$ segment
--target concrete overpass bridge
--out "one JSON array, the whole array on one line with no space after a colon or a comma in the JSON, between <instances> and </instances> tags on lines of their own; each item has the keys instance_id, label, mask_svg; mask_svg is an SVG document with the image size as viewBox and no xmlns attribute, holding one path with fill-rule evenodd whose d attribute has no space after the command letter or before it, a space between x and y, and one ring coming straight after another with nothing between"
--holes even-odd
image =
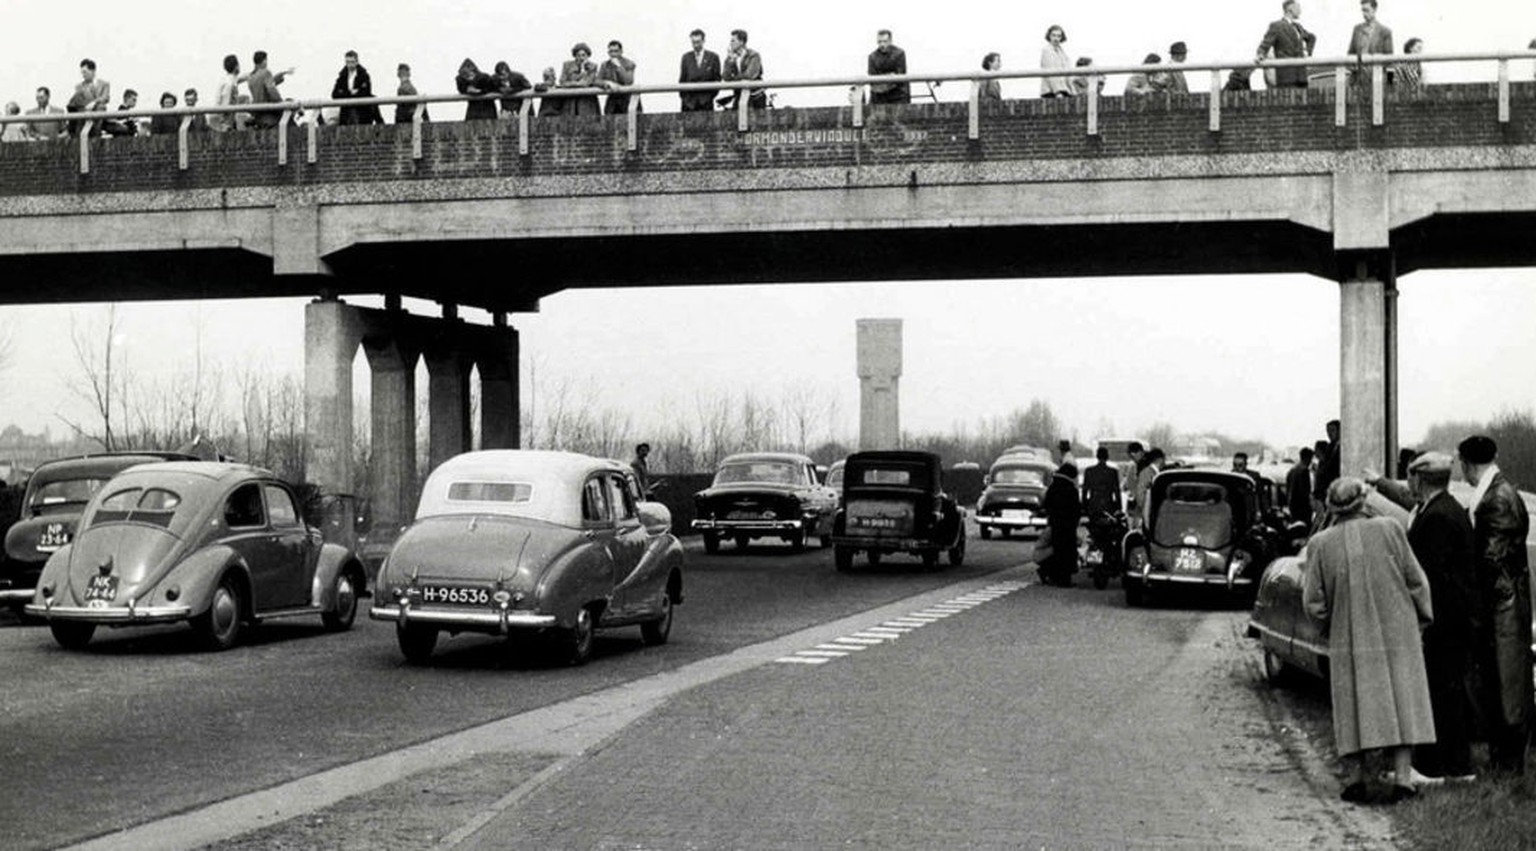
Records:
<instances>
[{"instance_id":1,"label":"concrete overpass bridge","mask_svg":"<svg viewBox=\"0 0 1536 851\"><path fill-rule=\"evenodd\" d=\"M416 359L429 363L433 462L468 448L467 384L472 366L481 366L485 446L517 446L517 337L505 314L536 309L540 298L567 288L739 283L1303 272L1339 281L1344 469L1390 464L1395 450L1395 289L1397 277L1419 269L1530 265L1536 258L1536 83L1508 83L1506 58L1498 83L1429 86L1412 92L1345 82L1309 90L980 102L678 114L544 118L364 127L287 126L279 130L0 146L0 303L315 295L307 314L307 422L312 480L337 488L350 481L351 361L361 344L373 369L376 473L379 523L408 517L415 434L394 424L413 402ZM407 317L396 309L402 295L442 302L444 317ZM385 294L391 309L364 312L339 300L351 294ZM494 325L467 329L456 317L459 305L491 310ZM679 87L636 87L657 108Z\"/></svg>"}]
</instances>

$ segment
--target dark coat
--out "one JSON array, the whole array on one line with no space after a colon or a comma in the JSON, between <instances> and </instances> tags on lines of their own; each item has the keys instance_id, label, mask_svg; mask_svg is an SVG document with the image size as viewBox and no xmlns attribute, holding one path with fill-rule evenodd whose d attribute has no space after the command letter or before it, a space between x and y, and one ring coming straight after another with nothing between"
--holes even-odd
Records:
<instances>
[{"instance_id":1,"label":"dark coat","mask_svg":"<svg viewBox=\"0 0 1536 851\"><path fill-rule=\"evenodd\" d=\"M715 52L705 50L700 64L692 50L682 56L679 79L680 83L716 82L722 80L722 67L720 57ZM685 92L680 93L681 111L712 111L714 107L714 99L719 95L718 90Z\"/></svg>"},{"instance_id":2,"label":"dark coat","mask_svg":"<svg viewBox=\"0 0 1536 851\"><path fill-rule=\"evenodd\" d=\"M495 93L499 89L493 77L477 70L470 78L460 75L455 77L457 91L462 94L470 94L470 88L482 94ZM476 100L467 102L465 120L495 120L497 116L497 108L494 100Z\"/></svg>"},{"instance_id":3,"label":"dark coat","mask_svg":"<svg viewBox=\"0 0 1536 851\"><path fill-rule=\"evenodd\" d=\"M1529 517L1517 489L1501 474L1496 475L1474 512L1474 551L1480 596L1479 607L1473 626L1487 693L1484 717L1513 727L1531 719L1536 698L1532 675L1532 651L1531 600L1526 540L1529 533Z\"/></svg>"},{"instance_id":4,"label":"dark coat","mask_svg":"<svg viewBox=\"0 0 1536 851\"><path fill-rule=\"evenodd\" d=\"M1275 59L1305 58L1312 55L1317 37L1305 29L1298 21L1283 18L1270 24L1258 48L1258 55L1263 56L1273 49ZM1274 68L1276 86L1306 86L1309 69L1303 67Z\"/></svg>"},{"instance_id":5,"label":"dark coat","mask_svg":"<svg viewBox=\"0 0 1536 851\"><path fill-rule=\"evenodd\" d=\"M1286 490L1287 507L1292 520L1301 522L1310 526L1312 520L1311 487L1311 476L1309 467L1298 463L1287 472L1285 484Z\"/></svg>"},{"instance_id":6,"label":"dark coat","mask_svg":"<svg viewBox=\"0 0 1536 851\"><path fill-rule=\"evenodd\" d=\"M1317 460L1318 465L1313 494L1318 500L1326 500L1327 492L1330 485L1340 477L1341 454L1339 442L1329 443L1327 452L1320 454Z\"/></svg>"},{"instance_id":7,"label":"dark coat","mask_svg":"<svg viewBox=\"0 0 1536 851\"><path fill-rule=\"evenodd\" d=\"M906 55L902 49L893 45L887 54L877 49L868 56L867 71L869 76L886 75L907 75ZM874 104L889 103L910 103L910 88L908 83L875 83L870 86L871 93L870 102Z\"/></svg>"},{"instance_id":8,"label":"dark coat","mask_svg":"<svg viewBox=\"0 0 1536 851\"><path fill-rule=\"evenodd\" d=\"M1435 617L1434 623L1424 632L1425 643L1451 647L1469 647L1472 640L1472 621L1479 596L1473 554L1474 532L1466 511L1449 493L1441 491L1417 510L1407 534L1410 545L1429 581Z\"/></svg>"},{"instance_id":9,"label":"dark coat","mask_svg":"<svg viewBox=\"0 0 1536 851\"><path fill-rule=\"evenodd\" d=\"M1089 467L1083 474L1083 507L1091 517L1105 511L1114 512L1120 509L1121 486L1118 468L1106 462Z\"/></svg>"},{"instance_id":10,"label":"dark coat","mask_svg":"<svg viewBox=\"0 0 1536 851\"><path fill-rule=\"evenodd\" d=\"M504 80L498 77L493 78L497 91L504 95L515 95L533 89L533 85L527 77L521 73L514 70L510 72L509 77ZM521 110L524 101L513 98L503 97L500 101L501 112L515 114Z\"/></svg>"},{"instance_id":11,"label":"dark coat","mask_svg":"<svg viewBox=\"0 0 1536 851\"><path fill-rule=\"evenodd\" d=\"M371 78L365 67L357 65L354 90L348 88L347 68L342 68L333 87L332 98L338 100L371 98L375 96L372 91ZM344 125L369 124L384 124L381 112L377 106L364 106L362 107L342 107L340 111L340 123Z\"/></svg>"},{"instance_id":12,"label":"dark coat","mask_svg":"<svg viewBox=\"0 0 1536 851\"><path fill-rule=\"evenodd\" d=\"M1075 572L1077 561L1077 531L1082 512L1082 506L1076 482L1062 474L1055 474L1048 486L1042 502L1042 507L1046 514L1052 550L1051 566L1063 573Z\"/></svg>"}]
</instances>

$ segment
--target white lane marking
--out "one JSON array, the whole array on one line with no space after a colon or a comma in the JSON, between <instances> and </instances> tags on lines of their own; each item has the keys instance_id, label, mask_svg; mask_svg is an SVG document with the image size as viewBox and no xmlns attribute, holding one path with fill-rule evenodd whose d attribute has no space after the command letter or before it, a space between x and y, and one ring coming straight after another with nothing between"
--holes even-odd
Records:
<instances>
[{"instance_id":1,"label":"white lane marking","mask_svg":"<svg viewBox=\"0 0 1536 851\"><path fill-rule=\"evenodd\" d=\"M816 649L825 650L860 651L868 649L868 645L860 643L858 644L846 644L836 640L835 642L817 645Z\"/></svg>"},{"instance_id":2,"label":"white lane marking","mask_svg":"<svg viewBox=\"0 0 1536 851\"><path fill-rule=\"evenodd\" d=\"M899 637L913 630L909 628L898 628L882 626L868 628L865 632L877 635L888 635L894 637Z\"/></svg>"},{"instance_id":3,"label":"white lane marking","mask_svg":"<svg viewBox=\"0 0 1536 851\"><path fill-rule=\"evenodd\" d=\"M933 621L926 619L902 618L884 622L888 625L903 627L920 627L925 626Z\"/></svg>"},{"instance_id":4,"label":"white lane marking","mask_svg":"<svg viewBox=\"0 0 1536 851\"><path fill-rule=\"evenodd\" d=\"M946 618L958 614L960 610L925 610L914 615L914 617L930 617L936 620Z\"/></svg>"},{"instance_id":5,"label":"white lane marking","mask_svg":"<svg viewBox=\"0 0 1536 851\"><path fill-rule=\"evenodd\" d=\"M900 637L900 634L882 633L877 633L870 631L860 631L862 632L853 633L852 637L863 639L868 639L877 640L881 643L894 640Z\"/></svg>"},{"instance_id":6,"label":"white lane marking","mask_svg":"<svg viewBox=\"0 0 1536 851\"><path fill-rule=\"evenodd\" d=\"M773 661L779 663L802 664L821 665L832 660L828 658L798 656L791 656L781 657Z\"/></svg>"},{"instance_id":7,"label":"white lane marking","mask_svg":"<svg viewBox=\"0 0 1536 851\"><path fill-rule=\"evenodd\" d=\"M835 650L809 649L811 650L805 650L797 651L796 655L811 658L842 658L851 654L847 651Z\"/></svg>"},{"instance_id":8,"label":"white lane marking","mask_svg":"<svg viewBox=\"0 0 1536 851\"><path fill-rule=\"evenodd\" d=\"M873 646L885 643L886 639L882 638L874 638L854 636L848 636L835 639L837 642L866 647Z\"/></svg>"}]
</instances>

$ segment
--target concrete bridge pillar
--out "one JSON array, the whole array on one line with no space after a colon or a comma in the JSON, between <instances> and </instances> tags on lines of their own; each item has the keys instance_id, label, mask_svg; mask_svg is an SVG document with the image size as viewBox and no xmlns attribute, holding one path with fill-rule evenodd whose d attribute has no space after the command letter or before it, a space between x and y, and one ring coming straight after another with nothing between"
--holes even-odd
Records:
<instances>
[{"instance_id":1,"label":"concrete bridge pillar","mask_svg":"<svg viewBox=\"0 0 1536 851\"><path fill-rule=\"evenodd\" d=\"M335 300L320 300L307 305L305 311L305 379L306 479L331 492L350 493L353 488L353 361L362 338L363 322L357 308Z\"/></svg>"},{"instance_id":2,"label":"concrete bridge pillar","mask_svg":"<svg viewBox=\"0 0 1536 851\"><path fill-rule=\"evenodd\" d=\"M443 462L471 449L470 396L469 381L475 358L470 353L452 341L451 337L463 338L463 327L455 324L439 343L424 354L429 376L429 466L434 469Z\"/></svg>"},{"instance_id":3,"label":"concrete bridge pillar","mask_svg":"<svg viewBox=\"0 0 1536 851\"><path fill-rule=\"evenodd\" d=\"M1340 319L1340 365L1341 475L1358 476L1368 466L1390 475L1395 465L1395 387L1396 383L1395 284L1390 256L1357 261L1341 283Z\"/></svg>"},{"instance_id":4,"label":"concrete bridge pillar","mask_svg":"<svg viewBox=\"0 0 1536 851\"><path fill-rule=\"evenodd\" d=\"M363 345L371 370L371 427L370 482L373 529L393 531L406 524L414 513L416 450L415 369L419 355L408 335L401 329L386 336L364 338Z\"/></svg>"},{"instance_id":5,"label":"concrete bridge pillar","mask_svg":"<svg viewBox=\"0 0 1536 851\"><path fill-rule=\"evenodd\" d=\"M861 385L860 416L860 450L900 449L899 380L902 370L902 319L862 319L857 321L857 367Z\"/></svg>"},{"instance_id":6,"label":"concrete bridge pillar","mask_svg":"<svg viewBox=\"0 0 1536 851\"><path fill-rule=\"evenodd\" d=\"M496 325L482 330L481 344L478 348L477 359L481 383L480 413L481 417L481 449L521 449L520 428L520 395L519 377L520 338L516 329L506 325L503 318L498 316Z\"/></svg>"}]
</instances>

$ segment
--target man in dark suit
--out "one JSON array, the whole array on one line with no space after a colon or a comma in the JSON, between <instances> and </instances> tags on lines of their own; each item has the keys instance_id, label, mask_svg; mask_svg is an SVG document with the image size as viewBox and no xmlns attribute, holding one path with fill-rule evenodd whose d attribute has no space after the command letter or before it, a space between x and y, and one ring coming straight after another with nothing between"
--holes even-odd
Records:
<instances>
[{"instance_id":1,"label":"man in dark suit","mask_svg":"<svg viewBox=\"0 0 1536 851\"><path fill-rule=\"evenodd\" d=\"M1424 653L1437 741L1416 748L1415 767L1428 776L1467 779L1473 774L1471 747L1472 710L1467 672L1472 668L1473 614L1478 607L1477 575L1474 569L1474 531L1467 512L1448 492L1452 461L1449 455L1431 452L1419 456L1407 466L1409 487L1418 504L1408 530L1408 541L1429 582L1435 620L1423 633Z\"/></svg>"},{"instance_id":2,"label":"man in dark suit","mask_svg":"<svg viewBox=\"0 0 1536 851\"><path fill-rule=\"evenodd\" d=\"M1533 667L1530 578L1526 545L1530 521L1521 495L1496 465L1497 446L1491 438L1477 434L1462 441L1457 449L1465 479L1475 487L1470 510L1474 532L1474 559L1479 591L1478 609L1474 617L1474 652L1482 679L1481 701L1492 769L1524 774L1536 699L1532 676Z\"/></svg>"},{"instance_id":3,"label":"man in dark suit","mask_svg":"<svg viewBox=\"0 0 1536 851\"><path fill-rule=\"evenodd\" d=\"M344 66L339 73L332 92L332 98L337 100L374 98L371 83L371 77L366 68L360 65L357 52L349 49L344 56ZM341 107L339 123L345 125L374 124L383 123L381 111L375 106L351 107Z\"/></svg>"},{"instance_id":4,"label":"man in dark suit","mask_svg":"<svg viewBox=\"0 0 1536 851\"><path fill-rule=\"evenodd\" d=\"M892 34L890 30L882 29L877 34L877 48L868 56L868 76L891 75L907 75L907 63L904 51L892 43ZM908 83L877 83L870 86L870 104L903 104L910 103L910 88Z\"/></svg>"},{"instance_id":5,"label":"man in dark suit","mask_svg":"<svg viewBox=\"0 0 1536 851\"><path fill-rule=\"evenodd\" d=\"M1314 454L1312 448L1304 447L1300 450L1298 462L1287 472L1285 484L1286 492L1286 504L1292 521L1303 523L1310 527L1312 522L1311 481L1311 466Z\"/></svg>"},{"instance_id":6,"label":"man in dark suit","mask_svg":"<svg viewBox=\"0 0 1536 851\"><path fill-rule=\"evenodd\" d=\"M722 78L721 60L717 54L704 48L705 34L701 29L695 29L689 34L693 49L682 56L679 83L692 83L717 82ZM719 95L717 90L680 92L681 111L713 111L714 99Z\"/></svg>"},{"instance_id":7,"label":"man in dark suit","mask_svg":"<svg viewBox=\"0 0 1536 851\"><path fill-rule=\"evenodd\" d=\"M1284 0L1282 18L1270 24L1257 50L1256 61L1263 61L1273 49L1275 59L1289 59L1304 58L1312 55L1317 37L1302 27L1299 21L1301 13L1299 0ZM1278 88L1290 87L1305 88L1308 84L1308 69L1303 66L1274 68L1274 86Z\"/></svg>"}]
</instances>

